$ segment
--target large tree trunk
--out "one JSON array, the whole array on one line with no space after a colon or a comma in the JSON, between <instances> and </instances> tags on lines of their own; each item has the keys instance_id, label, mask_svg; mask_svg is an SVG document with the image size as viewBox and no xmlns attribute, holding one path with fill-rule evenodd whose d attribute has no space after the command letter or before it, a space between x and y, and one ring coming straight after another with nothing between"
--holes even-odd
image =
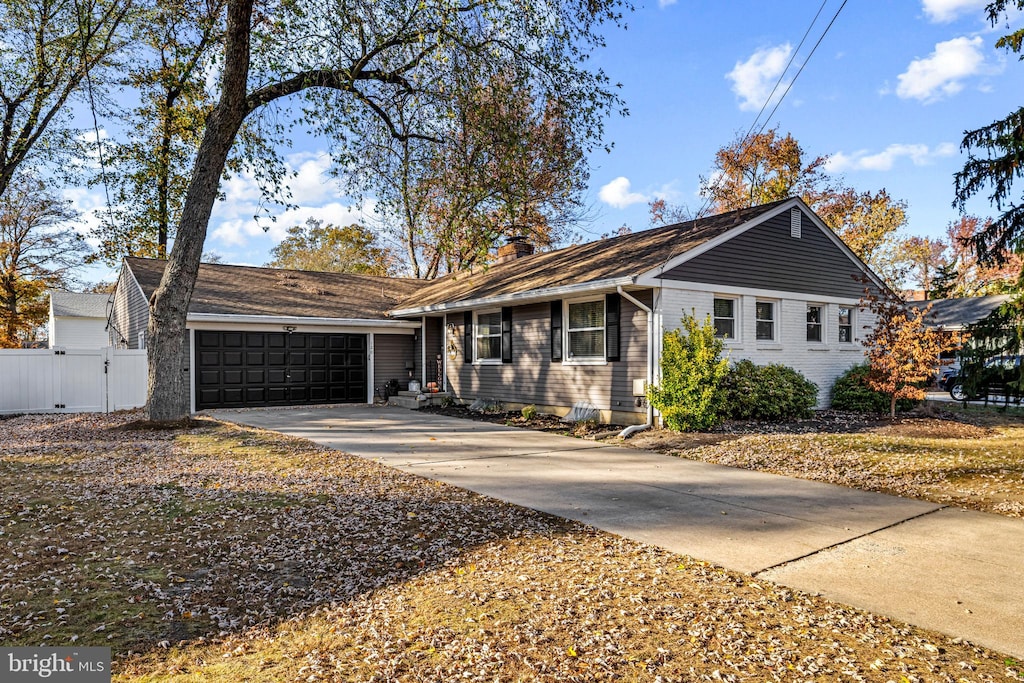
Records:
<instances>
[{"instance_id":1,"label":"large tree trunk","mask_svg":"<svg viewBox=\"0 0 1024 683\"><path fill-rule=\"evenodd\" d=\"M220 100L208 119L202 142L199 149L177 232L162 279L150 302L150 317L147 335L148 363L148 392L147 415L150 420L164 421L185 419L190 413L189 356L186 317L197 277L209 219L227 159L236 135L248 112L246 101L250 50L251 0L231 0L228 7L226 45Z\"/></svg>"}]
</instances>

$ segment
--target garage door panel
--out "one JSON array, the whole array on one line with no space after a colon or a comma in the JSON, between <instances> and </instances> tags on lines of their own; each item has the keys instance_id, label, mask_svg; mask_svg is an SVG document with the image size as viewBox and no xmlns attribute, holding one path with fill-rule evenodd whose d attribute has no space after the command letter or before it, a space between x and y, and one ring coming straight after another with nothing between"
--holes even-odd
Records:
<instances>
[{"instance_id":1,"label":"garage door panel","mask_svg":"<svg viewBox=\"0 0 1024 683\"><path fill-rule=\"evenodd\" d=\"M196 395L198 408L273 405L298 405L310 403L363 402L367 398L366 336L353 334L256 333L199 331L196 335L197 347Z\"/></svg>"}]
</instances>

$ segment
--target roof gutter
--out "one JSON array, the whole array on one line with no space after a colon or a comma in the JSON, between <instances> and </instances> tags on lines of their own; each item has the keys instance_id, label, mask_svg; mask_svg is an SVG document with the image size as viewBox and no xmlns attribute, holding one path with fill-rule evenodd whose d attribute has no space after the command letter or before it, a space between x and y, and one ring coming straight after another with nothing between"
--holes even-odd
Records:
<instances>
[{"instance_id":1,"label":"roof gutter","mask_svg":"<svg viewBox=\"0 0 1024 683\"><path fill-rule=\"evenodd\" d=\"M526 303L531 301L557 298L568 295L620 288L623 286L635 284L636 276L624 277L595 281L573 285L543 289L537 289L501 295L405 309L397 309L390 312L392 317L418 316L429 313L450 312L471 309L489 305Z\"/></svg>"},{"instance_id":2,"label":"roof gutter","mask_svg":"<svg viewBox=\"0 0 1024 683\"><path fill-rule=\"evenodd\" d=\"M250 324L279 324L321 326L372 327L388 327L408 329L417 329L421 326L419 322L385 319L366 319L328 318L296 316L214 314L210 313L188 313L187 322L233 323Z\"/></svg>"},{"instance_id":3,"label":"roof gutter","mask_svg":"<svg viewBox=\"0 0 1024 683\"><path fill-rule=\"evenodd\" d=\"M618 294L632 303L645 312L647 320L647 347L646 370L646 387L650 387L653 381L654 318L652 309L623 290L620 285L616 289ZM618 435L623 438L627 438L635 433L651 428L653 424L653 406L647 400L646 423L642 425L633 425L627 427Z\"/></svg>"}]
</instances>

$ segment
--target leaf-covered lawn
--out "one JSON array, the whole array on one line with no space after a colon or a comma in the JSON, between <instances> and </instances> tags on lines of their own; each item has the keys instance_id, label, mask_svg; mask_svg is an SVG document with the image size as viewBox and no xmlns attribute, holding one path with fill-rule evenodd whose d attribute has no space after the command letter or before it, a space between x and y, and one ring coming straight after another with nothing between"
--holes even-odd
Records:
<instances>
[{"instance_id":1,"label":"leaf-covered lawn","mask_svg":"<svg viewBox=\"0 0 1024 683\"><path fill-rule=\"evenodd\" d=\"M207 421L184 430L144 431L122 429L137 413L106 416L31 416L0 420L0 641L5 645L108 645L114 649L116 680L249 681L527 681L853 680L964 681L1018 680L1019 664L996 653L715 567L286 437Z\"/></svg>"},{"instance_id":2,"label":"leaf-covered lawn","mask_svg":"<svg viewBox=\"0 0 1024 683\"><path fill-rule=\"evenodd\" d=\"M869 428L858 428L846 433L770 433L735 435L679 434L658 430L632 437L627 445L680 455L685 458L815 480L1017 517L1024 517L1024 418L990 411L946 416L942 419L931 417L908 417Z\"/></svg>"}]
</instances>

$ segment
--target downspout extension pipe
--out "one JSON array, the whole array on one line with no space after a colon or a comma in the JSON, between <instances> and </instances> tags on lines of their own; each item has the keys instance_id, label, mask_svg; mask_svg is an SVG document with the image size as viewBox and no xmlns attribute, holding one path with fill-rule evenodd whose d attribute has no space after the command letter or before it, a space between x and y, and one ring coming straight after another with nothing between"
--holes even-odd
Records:
<instances>
[{"instance_id":1,"label":"downspout extension pipe","mask_svg":"<svg viewBox=\"0 0 1024 683\"><path fill-rule=\"evenodd\" d=\"M632 303L645 312L647 319L647 348L646 371L646 386L651 386L653 379L653 346L654 324L652 309L623 290L622 286L620 285L615 288L618 294ZM645 424L628 426L618 434L621 438L627 438L634 434L653 427L653 409L648 400Z\"/></svg>"}]
</instances>

